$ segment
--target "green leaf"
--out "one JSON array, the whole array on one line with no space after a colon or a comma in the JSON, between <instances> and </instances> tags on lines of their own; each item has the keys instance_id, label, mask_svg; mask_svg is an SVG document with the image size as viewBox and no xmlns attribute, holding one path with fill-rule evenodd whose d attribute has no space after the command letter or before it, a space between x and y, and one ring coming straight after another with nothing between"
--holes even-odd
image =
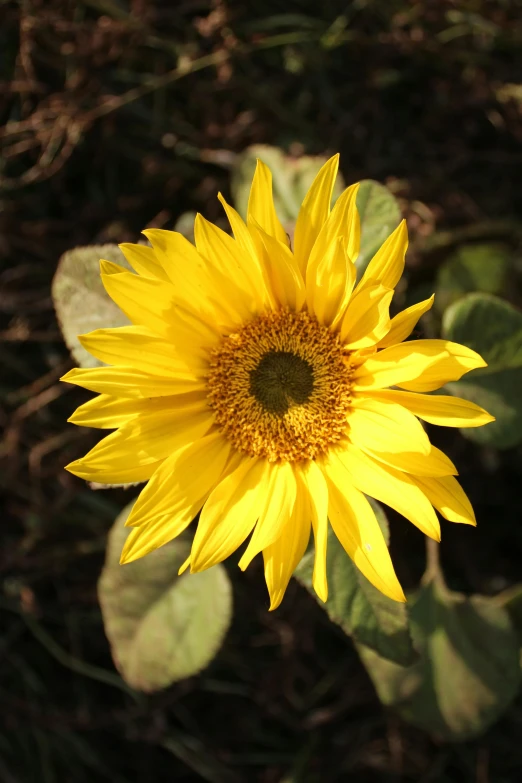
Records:
<instances>
[{"instance_id":1,"label":"green leaf","mask_svg":"<svg viewBox=\"0 0 522 783\"><path fill-rule=\"evenodd\" d=\"M416 647L421 653L420 661L405 668L385 659L367 647L359 646L359 652L382 702L392 707L406 720L443 739L456 741L469 739L482 733L500 716L516 695L520 681L519 650L518 639L506 610L495 605L493 600L478 596L467 597L450 591L435 579L420 590L410 609L412 633Z\"/></svg>"},{"instance_id":2,"label":"green leaf","mask_svg":"<svg viewBox=\"0 0 522 783\"><path fill-rule=\"evenodd\" d=\"M78 341L78 335L84 334L95 329L123 326L129 324L128 319L106 293L101 280L99 262L102 258L130 268L117 245L108 244L79 247L66 252L60 259L52 284L52 295L57 316L65 342L76 362L82 367L96 367L102 364L85 350Z\"/></svg>"},{"instance_id":3,"label":"green leaf","mask_svg":"<svg viewBox=\"0 0 522 783\"><path fill-rule=\"evenodd\" d=\"M340 625L343 630L357 641L373 649L385 658L403 664L410 663L415 657L408 626L408 617L405 605L391 600L385 596L372 585L355 566L341 545L330 526L328 537L327 575L329 590L329 597L324 607L331 620ZM306 553L295 573L298 580L315 596L312 586L313 562L314 554L312 550ZM388 524L383 510L376 502L371 501L380 525L388 541Z\"/></svg>"},{"instance_id":4,"label":"green leaf","mask_svg":"<svg viewBox=\"0 0 522 783\"><path fill-rule=\"evenodd\" d=\"M506 245L495 243L465 244L451 255L448 259L440 268L437 275L435 304L439 312L443 312L448 306L470 292L481 292L493 294L501 294L505 288L507 276L512 258Z\"/></svg>"},{"instance_id":5,"label":"green leaf","mask_svg":"<svg viewBox=\"0 0 522 783\"><path fill-rule=\"evenodd\" d=\"M511 447L522 440L522 334L522 314L510 304L492 295L478 293L467 295L448 308L443 317L443 334L447 339L467 345L478 352L488 362L488 366L467 374L461 381L447 384L446 388L451 393L479 404L496 417L496 421L478 429L463 429L462 434L473 441L501 448Z\"/></svg>"},{"instance_id":6,"label":"green leaf","mask_svg":"<svg viewBox=\"0 0 522 783\"><path fill-rule=\"evenodd\" d=\"M293 226L305 195L317 173L328 158L321 156L304 156L294 159L279 148L266 145L255 145L248 148L237 160L232 170L231 186L234 204L239 213L246 219L249 194L257 159L261 160L271 169L273 181L274 204L279 218L289 233L293 233ZM341 193L345 186L342 177L338 175L334 191L334 200Z\"/></svg>"},{"instance_id":7,"label":"green leaf","mask_svg":"<svg viewBox=\"0 0 522 783\"><path fill-rule=\"evenodd\" d=\"M384 185L372 180L362 180L357 196L357 205L361 222L361 241L360 252L356 263L360 276L364 272L368 264L381 245L398 225L401 219L401 214L397 201L390 191Z\"/></svg>"},{"instance_id":8,"label":"green leaf","mask_svg":"<svg viewBox=\"0 0 522 783\"><path fill-rule=\"evenodd\" d=\"M495 604L504 608L508 613L517 632L520 646L522 647L522 583L518 583L506 589L493 598Z\"/></svg>"},{"instance_id":9,"label":"green leaf","mask_svg":"<svg viewBox=\"0 0 522 783\"><path fill-rule=\"evenodd\" d=\"M105 564L98 585L99 598L106 632L115 663L125 681L138 690L151 692L164 688L177 681L192 676L208 665L220 647L231 620L232 608L231 587L225 570L221 564L199 574L177 576L178 570L190 552L190 542L182 538L178 538L139 560L122 566L119 562L122 548L130 529L123 526L133 505L129 504L118 516L109 535Z\"/></svg>"}]
</instances>

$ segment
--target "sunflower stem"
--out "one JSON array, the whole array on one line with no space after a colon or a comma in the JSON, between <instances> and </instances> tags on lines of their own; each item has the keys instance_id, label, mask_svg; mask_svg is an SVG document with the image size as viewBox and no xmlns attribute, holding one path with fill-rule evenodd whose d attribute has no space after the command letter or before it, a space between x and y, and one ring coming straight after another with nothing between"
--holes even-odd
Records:
<instances>
[{"instance_id":1,"label":"sunflower stem","mask_svg":"<svg viewBox=\"0 0 522 783\"><path fill-rule=\"evenodd\" d=\"M440 546L438 542L430 538L426 537L426 569L422 581L423 584L427 584L432 581L443 582L443 578L440 563Z\"/></svg>"}]
</instances>

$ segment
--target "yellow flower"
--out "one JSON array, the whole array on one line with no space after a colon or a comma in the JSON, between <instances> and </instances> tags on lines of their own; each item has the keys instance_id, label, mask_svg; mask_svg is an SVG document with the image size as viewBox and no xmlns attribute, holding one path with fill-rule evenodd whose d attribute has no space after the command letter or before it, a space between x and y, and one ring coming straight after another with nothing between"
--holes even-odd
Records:
<instances>
[{"instance_id":1,"label":"yellow flower","mask_svg":"<svg viewBox=\"0 0 522 783\"><path fill-rule=\"evenodd\" d=\"M195 573L226 559L251 536L238 565L243 569L262 551L272 610L280 604L291 575L306 550L312 528L315 541L314 589L322 601L327 599L326 552L328 521L353 562L376 587L393 600L405 600L368 495L395 509L431 538L441 538L435 507L449 521L476 524L472 508L455 477L457 468L432 444L418 418L439 425L474 428L494 419L473 403L447 396L425 394L485 363L478 354L461 345L438 339L404 341L433 302L433 297L389 319L389 305L403 268L408 235L404 220L382 246L357 285L355 263L359 250L360 228L356 202L357 184L347 189L329 209L339 156L334 156L322 167L305 198L297 220L293 249L274 209L270 169L258 162L250 194L247 223L220 197L233 231L233 238L198 215L195 222L195 247L178 233L155 229L144 232L153 247L125 244L120 247L137 274L102 260L101 275L108 293L134 325L96 331L81 337L82 346L108 366L73 370L62 379L100 394L77 409L70 421L80 425L117 430L66 469L87 480L109 483L147 482L126 522L132 529L121 556L124 563L140 558L178 536L201 511L187 567Z\"/></svg>"}]
</instances>

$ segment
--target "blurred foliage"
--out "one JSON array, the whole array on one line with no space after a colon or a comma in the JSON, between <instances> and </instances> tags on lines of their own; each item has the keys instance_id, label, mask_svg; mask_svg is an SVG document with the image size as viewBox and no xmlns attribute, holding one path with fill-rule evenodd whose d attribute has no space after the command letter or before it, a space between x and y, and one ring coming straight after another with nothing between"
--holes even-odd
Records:
<instances>
[{"instance_id":1,"label":"blurred foliage","mask_svg":"<svg viewBox=\"0 0 522 783\"><path fill-rule=\"evenodd\" d=\"M464 245L452 254L439 269L436 280L436 295L435 304L438 311L442 313L446 310L448 306L467 293L474 292L481 292L500 295L505 291L512 261L512 254L506 245L490 243Z\"/></svg>"},{"instance_id":2,"label":"blurred foliage","mask_svg":"<svg viewBox=\"0 0 522 783\"><path fill-rule=\"evenodd\" d=\"M125 681L138 690L150 692L164 688L176 681L196 674L211 661L221 644L231 620L231 587L224 568L220 565L199 574L178 576L178 571L190 552L191 541L181 537L137 561L120 566L120 557L129 529L124 526L132 507L130 503L117 517L108 538L106 561L99 580L98 591L105 629L111 645L114 660Z\"/></svg>"},{"instance_id":3,"label":"blurred foliage","mask_svg":"<svg viewBox=\"0 0 522 783\"><path fill-rule=\"evenodd\" d=\"M421 654L419 662L409 667L401 667L379 656L369 648L359 647L362 658L384 704L394 707L403 717L442 739L453 741L465 740L479 735L498 718L515 697L520 683L520 663L519 640L506 610L487 598L476 596L469 598L447 589L440 575L422 587L410 607L411 627L415 645Z\"/></svg>"},{"instance_id":4,"label":"blurred foliage","mask_svg":"<svg viewBox=\"0 0 522 783\"><path fill-rule=\"evenodd\" d=\"M331 620L337 623L357 642L365 645L386 660L390 660L398 664L407 665L417 657L413 648L406 606L387 598L370 583L347 556L345 551L330 526L328 532L327 557L327 573L329 593L328 599L324 607ZM304 556L295 573L296 578L304 584L315 597L312 586L314 553L313 549ZM371 502L387 542L389 542L389 528L385 513L382 508L375 500Z\"/></svg>"},{"instance_id":5,"label":"blurred foliage","mask_svg":"<svg viewBox=\"0 0 522 783\"><path fill-rule=\"evenodd\" d=\"M440 268L470 243L502 244L510 258L503 290L475 288L506 297L515 309L521 306L522 30L520 0L444 0L440 2L361 0L353 2L289 0L283 11L277 0L203 0L175 3L153 0L6 0L0 3L0 388L2 523L0 620L1 698L0 779L18 783L192 781L244 781L310 783L345 780L460 783L508 783L519 778L522 756L519 738L522 707L520 696L499 723L478 740L447 746L383 710L351 643L305 591L293 583L278 613L268 613L260 565L239 576L231 568L236 618L218 656L204 672L150 697L132 692L114 671L95 593L108 528L129 497L125 491L94 492L63 471L63 465L87 451L96 441L93 432L65 425L66 417L90 395L56 381L72 365L53 315L50 289L58 258L72 247L137 240L144 226L172 227L183 212L200 210L210 219L224 220L215 193L230 193L230 169L249 144L279 145L295 159L340 151L345 182L368 178L383 183L398 199L412 235L405 283L395 296L398 308L438 289ZM522 470L521 446L500 451L464 440L458 432L436 431L433 438L459 464L460 478L477 511L478 529L444 524L442 556L448 583L455 592L494 594L520 628L518 587L522 554L520 475ZM403 585L415 587L425 566L421 536L390 512L392 554ZM440 336L437 312L414 333Z\"/></svg>"},{"instance_id":6,"label":"blurred foliage","mask_svg":"<svg viewBox=\"0 0 522 783\"><path fill-rule=\"evenodd\" d=\"M478 443L490 444L499 448L508 448L522 441L522 313L507 302L491 295L472 293L460 300L444 312L443 331L445 337L469 346L481 354L489 366L474 371L458 382L447 384L446 388L453 393L485 407L497 420L478 431L465 431L465 436Z\"/></svg>"},{"instance_id":7,"label":"blurred foliage","mask_svg":"<svg viewBox=\"0 0 522 783\"><path fill-rule=\"evenodd\" d=\"M65 342L77 364L83 367L94 367L103 364L86 351L80 343L78 336L99 328L117 327L129 324L129 320L105 292L100 275L100 259L104 259L130 268L118 246L107 244L72 249L63 254L58 264L52 287L52 295L57 317Z\"/></svg>"}]
</instances>

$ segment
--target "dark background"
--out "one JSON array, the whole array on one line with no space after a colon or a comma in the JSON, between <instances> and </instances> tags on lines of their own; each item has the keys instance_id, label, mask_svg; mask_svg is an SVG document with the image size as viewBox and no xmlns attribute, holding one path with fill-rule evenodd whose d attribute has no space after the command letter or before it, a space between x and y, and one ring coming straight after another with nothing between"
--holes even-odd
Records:
<instances>
[{"instance_id":1,"label":"dark background","mask_svg":"<svg viewBox=\"0 0 522 783\"><path fill-rule=\"evenodd\" d=\"M1 504L0 531L0 782L51 783L180 781L306 783L330 781L511 783L520 779L522 764L522 700L480 740L454 745L437 742L383 710L352 645L301 587L293 582L280 610L270 615L259 562L243 576L231 562L236 616L222 651L203 674L156 695L134 699L120 687L103 629L95 591L109 526L131 494L93 490L63 471L63 465L87 452L97 435L65 423L68 416L89 395L57 382L72 362L61 340L50 296L51 281L61 252L80 244L136 241L144 226L171 227L181 212L200 209L209 219L222 218L216 191L230 192L230 167L236 154L254 142L276 144L295 155L339 152L346 182L369 177L385 182L399 198L414 239L408 262L410 291L431 286L447 249L470 237L502 240L518 265L522 200L522 2L505 1L325 0L213 0L40 0L0 1L0 342ZM452 431L437 435L436 443L449 451L477 511L478 531L444 525L442 555L448 579L455 589L492 594L521 578L521 450L480 450ZM424 566L423 537L403 520L392 518L392 552L405 587L415 586ZM432 250L442 230L446 250Z\"/></svg>"}]
</instances>

